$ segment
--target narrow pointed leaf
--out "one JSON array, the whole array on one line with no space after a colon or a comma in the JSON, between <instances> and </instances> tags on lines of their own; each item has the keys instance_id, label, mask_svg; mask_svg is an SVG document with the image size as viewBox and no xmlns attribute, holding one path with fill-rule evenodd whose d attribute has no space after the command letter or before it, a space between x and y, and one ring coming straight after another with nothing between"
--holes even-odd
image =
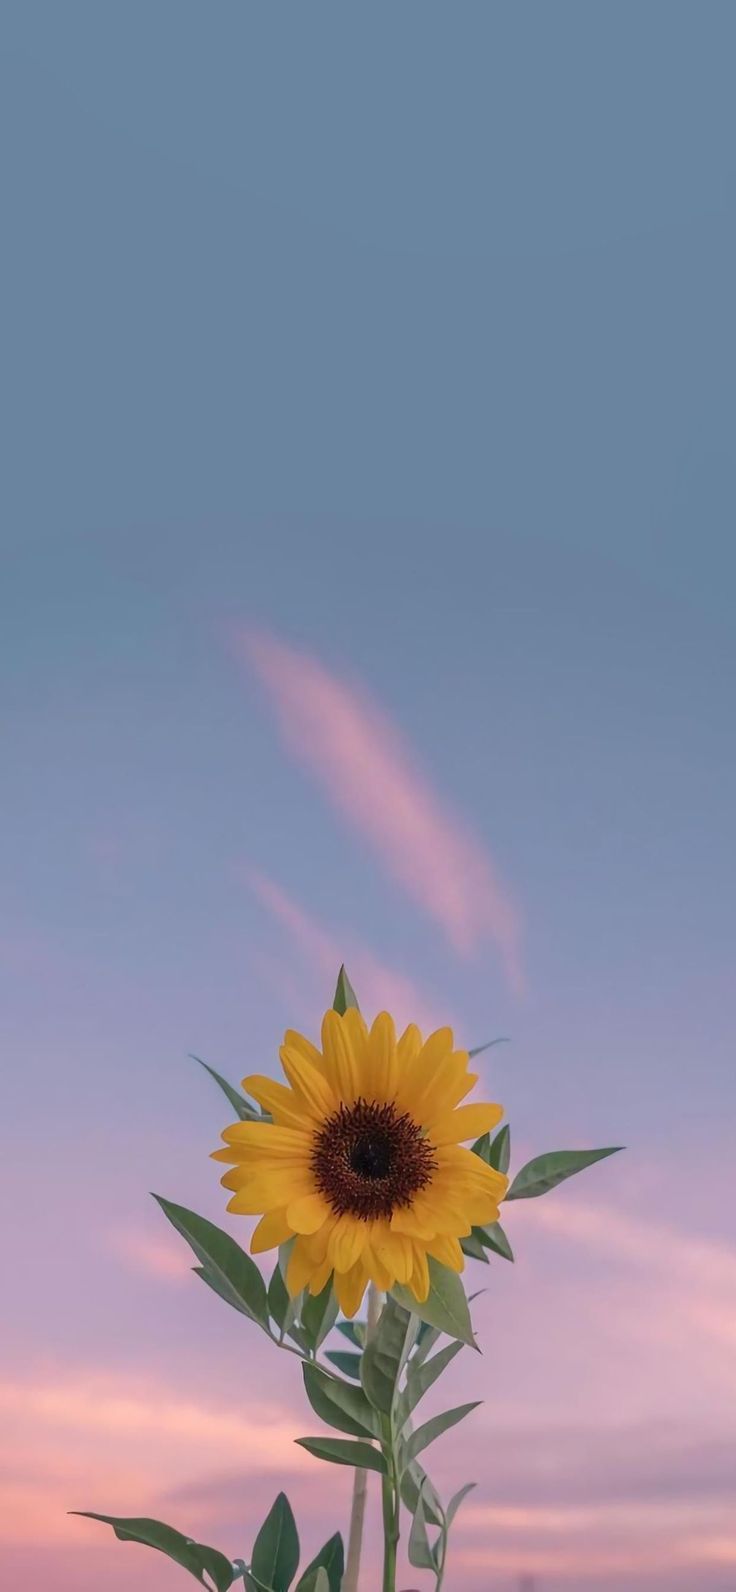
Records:
<instances>
[{"instance_id":1,"label":"narrow pointed leaf","mask_svg":"<svg viewBox=\"0 0 736 1592\"><path fill-rule=\"evenodd\" d=\"M229 1286L225 1285L218 1276L212 1273L205 1266L197 1266L192 1268L194 1274L201 1278L218 1296L234 1308L238 1310L249 1319L253 1319L251 1313L239 1299L233 1293Z\"/></svg>"},{"instance_id":2,"label":"narrow pointed leaf","mask_svg":"<svg viewBox=\"0 0 736 1592\"><path fill-rule=\"evenodd\" d=\"M228 1592L236 1574L230 1561L216 1550L196 1542L162 1522L146 1518L112 1517L89 1511L72 1512L110 1525L119 1541L131 1541L157 1549L185 1569L205 1587L204 1572L209 1575L218 1592Z\"/></svg>"},{"instance_id":3,"label":"narrow pointed leaf","mask_svg":"<svg viewBox=\"0 0 736 1592\"><path fill-rule=\"evenodd\" d=\"M344 1375L358 1382L361 1382L361 1365L362 1355L345 1351L326 1351L326 1358Z\"/></svg>"},{"instance_id":4,"label":"narrow pointed leaf","mask_svg":"<svg viewBox=\"0 0 736 1592\"><path fill-rule=\"evenodd\" d=\"M428 1538L426 1521L423 1504L423 1488L418 1499L411 1527L408 1545L408 1556L410 1564L417 1568L424 1569L434 1569L434 1559L432 1549Z\"/></svg>"},{"instance_id":5,"label":"narrow pointed leaf","mask_svg":"<svg viewBox=\"0 0 736 1592\"><path fill-rule=\"evenodd\" d=\"M344 1549L342 1536L338 1532L323 1545L315 1557L306 1568L296 1587L294 1592L309 1592L308 1577L321 1569L326 1575L328 1592L341 1592L341 1585L344 1573ZM321 1592L317 1586L314 1592Z\"/></svg>"},{"instance_id":6,"label":"narrow pointed leaf","mask_svg":"<svg viewBox=\"0 0 736 1592\"><path fill-rule=\"evenodd\" d=\"M257 1536L253 1549L250 1568L254 1577L273 1592L287 1592L298 1567L300 1547L296 1525L291 1507L285 1494L279 1493Z\"/></svg>"},{"instance_id":7,"label":"narrow pointed leaf","mask_svg":"<svg viewBox=\"0 0 736 1592\"><path fill-rule=\"evenodd\" d=\"M297 1443L316 1457L334 1463L351 1466L361 1469L371 1469L386 1475L386 1463L381 1451L367 1442L318 1437L296 1438Z\"/></svg>"},{"instance_id":8,"label":"narrow pointed leaf","mask_svg":"<svg viewBox=\"0 0 736 1592\"><path fill-rule=\"evenodd\" d=\"M401 1499L410 1514L414 1516L421 1491L423 1510L427 1521L436 1526L442 1526L442 1507L438 1496L429 1478L418 1461L411 1461L403 1471L400 1484Z\"/></svg>"},{"instance_id":9,"label":"narrow pointed leaf","mask_svg":"<svg viewBox=\"0 0 736 1592\"><path fill-rule=\"evenodd\" d=\"M474 1340L467 1299L458 1274L429 1257L430 1291L426 1301L419 1303L409 1289L402 1285L395 1285L391 1292L394 1298L407 1310L414 1312L423 1321L473 1348L477 1347Z\"/></svg>"},{"instance_id":10,"label":"narrow pointed leaf","mask_svg":"<svg viewBox=\"0 0 736 1592\"><path fill-rule=\"evenodd\" d=\"M331 1279L320 1294L316 1296L309 1294L305 1295L301 1311L301 1324L313 1350L318 1349L329 1334L336 1322L339 1307Z\"/></svg>"},{"instance_id":11,"label":"narrow pointed leaf","mask_svg":"<svg viewBox=\"0 0 736 1592\"><path fill-rule=\"evenodd\" d=\"M449 1503L446 1512L446 1516L448 1531L452 1524L459 1508L467 1495L476 1487L477 1483L471 1482L466 1484L454 1494Z\"/></svg>"},{"instance_id":12,"label":"narrow pointed leaf","mask_svg":"<svg viewBox=\"0 0 736 1592\"><path fill-rule=\"evenodd\" d=\"M452 1362L464 1346L456 1340L446 1346L430 1359L416 1367L410 1362L405 1390L401 1396L400 1408L401 1420L405 1421L439 1377Z\"/></svg>"},{"instance_id":13,"label":"narrow pointed leaf","mask_svg":"<svg viewBox=\"0 0 736 1592\"><path fill-rule=\"evenodd\" d=\"M469 1059L472 1059L497 1045L510 1042L507 1036L500 1036L494 1040L473 1048L468 1053Z\"/></svg>"},{"instance_id":14,"label":"narrow pointed leaf","mask_svg":"<svg viewBox=\"0 0 736 1592\"><path fill-rule=\"evenodd\" d=\"M343 1320L337 1324L337 1330L341 1332L346 1338L358 1348L362 1350L365 1344L366 1338L366 1323L361 1321Z\"/></svg>"},{"instance_id":15,"label":"narrow pointed leaf","mask_svg":"<svg viewBox=\"0 0 736 1592\"><path fill-rule=\"evenodd\" d=\"M472 1147L472 1151L492 1167L504 1174L508 1172L510 1157L510 1128L508 1124L504 1124L492 1140L489 1133L482 1135Z\"/></svg>"},{"instance_id":16,"label":"narrow pointed leaf","mask_svg":"<svg viewBox=\"0 0 736 1592\"><path fill-rule=\"evenodd\" d=\"M299 1582L298 1587L303 1592L331 1592L330 1583L326 1570L322 1567L318 1566Z\"/></svg>"},{"instance_id":17,"label":"narrow pointed leaf","mask_svg":"<svg viewBox=\"0 0 736 1592\"><path fill-rule=\"evenodd\" d=\"M191 1059L196 1061L214 1080L225 1095L236 1114L242 1120L259 1121L263 1119L258 1109L241 1093L224 1078L213 1068L199 1057L191 1053Z\"/></svg>"},{"instance_id":18,"label":"narrow pointed leaf","mask_svg":"<svg viewBox=\"0 0 736 1592\"><path fill-rule=\"evenodd\" d=\"M333 1004L333 1009L343 1016L347 1008L359 1009L357 998L350 982L344 965L342 965L339 972Z\"/></svg>"},{"instance_id":19,"label":"narrow pointed leaf","mask_svg":"<svg viewBox=\"0 0 736 1592\"><path fill-rule=\"evenodd\" d=\"M565 1180L601 1160L621 1150L622 1145L589 1151L565 1151L551 1152L538 1156L526 1164L515 1177L506 1196L506 1200L537 1197L549 1191Z\"/></svg>"},{"instance_id":20,"label":"narrow pointed leaf","mask_svg":"<svg viewBox=\"0 0 736 1592\"><path fill-rule=\"evenodd\" d=\"M488 1258L477 1234L476 1228L471 1233L460 1240L461 1247L464 1254L470 1258L488 1265Z\"/></svg>"},{"instance_id":21,"label":"narrow pointed leaf","mask_svg":"<svg viewBox=\"0 0 736 1592\"><path fill-rule=\"evenodd\" d=\"M440 1436L463 1419L477 1407L480 1401L474 1401L434 1416L411 1434L406 1443L405 1451L407 1459L413 1459Z\"/></svg>"},{"instance_id":22,"label":"narrow pointed leaf","mask_svg":"<svg viewBox=\"0 0 736 1592\"><path fill-rule=\"evenodd\" d=\"M289 1333L297 1318L302 1296L291 1298L286 1287L281 1266L277 1262L268 1287L268 1305L270 1314L278 1327L281 1339Z\"/></svg>"},{"instance_id":23,"label":"narrow pointed leaf","mask_svg":"<svg viewBox=\"0 0 736 1592\"><path fill-rule=\"evenodd\" d=\"M510 1262L514 1262L514 1255L509 1241L501 1224L497 1222L489 1224L485 1227L473 1228L473 1236L477 1238L479 1243Z\"/></svg>"},{"instance_id":24,"label":"narrow pointed leaf","mask_svg":"<svg viewBox=\"0 0 736 1592\"><path fill-rule=\"evenodd\" d=\"M389 1295L383 1308L376 1331L366 1346L361 1361L361 1381L366 1394L372 1406L382 1413L390 1415L399 1378L408 1353L413 1345L417 1330L417 1318L401 1307Z\"/></svg>"},{"instance_id":25,"label":"narrow pointed leaf","mask_svg":"<svg viewBox=\"0 0 736 1592\"><path fill-rule=\"evenodd\" d=\"M242 1309L269 1332L269 1318L266 1288L259 1269L251 1259L229 1235L204 1218L159 1196L154 1196L167 1218L188 1242L207 1274L205 1280L216 1279L218 1292L237 1308Z\"/></svg>"},{"instance_id":26,"label":"narrow pointed leaf","mask_svg":"<svg viewBox=\"0 0 736 1592\"><path fill-rule=\"evenodd\" d=\"M310 1403L316 1414L329 1425L352 1436L365 1437L379 1436L379 1425L377 1417L362 1388L332 1376L321 1368L310 1362L304 1362L302 1368L306 1393Z\"/></svg>"}]
</instances>

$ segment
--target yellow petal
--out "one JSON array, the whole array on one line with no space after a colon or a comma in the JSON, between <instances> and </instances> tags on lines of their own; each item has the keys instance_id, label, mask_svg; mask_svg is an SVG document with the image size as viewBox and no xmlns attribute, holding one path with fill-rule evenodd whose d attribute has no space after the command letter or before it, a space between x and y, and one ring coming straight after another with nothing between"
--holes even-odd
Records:
<instances>
[{"instance_id":1,"label":"yellow petal","mask_svg":"<svg viewBox=\"0 0 736 1592\"><path fill-rule=\"evenodd\" d=\"M313 1234L322 1226L330 1214L330 1208L320 1193L312 1193L291 1201L287 1207L287 1216L293 1231L302 1234Z\"/></svg>"},{"instance_id":2,"label":"yellow petal","mask_svg":"<svg viewBox=\"0 0 736 1592\"><path fill-rule=\"evenodd\" d=\"M356 1057L352 1046L350 1028L336 1011L330 1010L324 1016L322 1026L322 1040L325 1075L339 1101L352 1105L360 1093L360 1080Z\"/></svg>"},{"instance_id":3,"label":"yellow petal","mask_svg":"<svg viewBox=\"0 0 736 1592\"><path fill-rule=\"evenodd\" d=\"M422 1047L423 1040L419 1028L414 1024L409 1024L397 1042L397 1056L400 1072L405 1071L414 1057L418 1055Z\"/></svg>"},{"instance_id":4,"label":"yellow petal","mask_svg":"<svg viewBox=\"0 0 736 1592\"><path fill-rule=\"evenodd\" d=\"M242 1080L242 1086L253 1099L273 1116L275 1122L281 1125L297 1129L308 1129L310 1123L300 1102L289 1088L263 1075L250 1075Z\"/></svg>"},{"instance_id":5,"label":"yellow petal","mask_svg":"<svg viewBox=\"0 0 736 1592\"><path fill-rule=\"evenodd\" d=\"M321 1293L332 1275L332 1267L330 1261L326 1260L319 1265L310 1277L308 1286L310 1294L315 1296Z\"/></svg>"},{"instance_id":6,"label":"yellow petal","mask_svg":"<svg viewBox=\"0 0 736 1592\"><path fill-rule=\"evenodd\" d=\"M458 1273L464 1270L465 1258L458 1239L454 1237L438 1235L427 1244L426 1249L428 1254L450 1269Z\"/></svg>"},{"instance_id":7,"label":"yellow petal","mask_svg":"<svg viewBox=\"0 0 736 1592\"><path fill-rule=\"evenodd\" d=\"M432 1086L438 1068L451 1057L453 1044L452 1029L443 1028L430 1035L421 1048L417 1051L413 1042L410 1048L410 1057L402 1067L397 1092L397 1099L403 1109L408 1110L416 1121L422 1121L421 1106L427 1092Z\"/></svg>"},{"instance_id":8,"label":"yellow petal","mask_svg":"<svg viewBox=\"0 0 736 1592\"><path fill-rule=\"evenodd\" d=\"M366 1223L350 1215L346 1214L339 1217L331 1233L328 1245L328 1255L337 1273L347 1273L361 1257L367 1238L367 1228Z\"/></svg>"},{"instance_id":9,"label":"yellow petal","mask_svg":"<svg viewBox=\"0 0 736 1592\"><path fill-rule=\"evenodd\" d=\"M228 1204L227 1210L236 1214L259 1215L275 1207L285 1208L289 1201L313 1192L313 1188L306 1178L301 1182L283 1174L272 1175L258 1174L238 1190Z\"/></svg>"},{"instance_id":10,"label":"yellow petal","mask_svg":"<svg viewBox=\"0 0 736 1592\"><path fill-rule=\"evenodd\" d=\"M421 1244L414 1243L414 1263L412 1273L408 1285L419 1303L423 1302L428 1298L430 1283L426 1252Z\"/></svg>"},{"instance_id":11,"label":"yellow petal","mask_svg":"<svg viewBox=\"0 0 736 1592\"><path fill-rule=\"evenodd\" d=\"M224 1130L223 1137L227 1143L243 1147L255 1155L264 1155L270 1157L289 1157L305 1159L310 1155L314 1136L307 1132L266 1122L260 1123L241 1121Z\"/></svg>"},{"instance_id":12,"label":"yellow petal","mask_svg":"<svg viewBox=\"0 0 736 1592\"><path fill-rule=\"evenodd\" d=\"M503 1115L503 1109L501 1105L477 1103L466 1105L444 1113L426 1125L428 1136L434 1145L454 1144L467 1139L480 1137L498 1124Z\"/></svg>"},{"instance_id":13,"label":"yellow petal","mask_svg":"<svg viewBox=\"0 0 736 1592\"><path fill-rule=\"evenodd\" d=\"M399 1073L395 1030L393 1020L387 1012L381 1012L375 1019L371 1028L368 1046L368 1062L365 1092L366 1099L384 1103L396 1099Z\"/></svg>"},{"instance_id":14,"label":"yellow petal","mask_svg":"<svg viewBox=\"0 0 736 1592\"><path fill-rule=\"evenodd\" d=\"M250 1246L252 1254L261 1253L273 1248L277 1247L292 1237L293 1231L286 1217L284 1209L277 1209L266 1213L257 1225L253 1233Z\"/></svg>"},{"instance_id":15,"label":"yellow petal","mask_svg":"<svg viewBox=\"0 0 736 1592\"><path fill-rule=\"evenodd\" d=\"M407 1284L413 1268L413 1251L411 1238L386 1226L386 1230L377 1238L373 1240L371 1247L380 1260L389 1268L398 1282Z\"/></svg>"},{"instance_id":16,"label":"yellow petal","mask_svg":"<svg viewBox=\"0 0 736 1592\"><path fill-rule=\"evenodd\" d=\"M368 1275L363 1264L359 1261L347 1273L335 1274L334 1284L340 1308L346 1317L351 1318L355 1315L360 1305L368 1283Z\"/></svg>"},{"instance_id":17,"label":"yellow petal","mask_svg":"<svg viewBox=\"0 0 736 1592\"><path fill-rule=\"evenodd\" d=\"M285 1074L295 1093L312 1119L321 1123L336 1112L338 1101L332 1088L325 1078L298 1050L285 1046L280 1050L280 1057Z\"/></svg>"},{"instance_id":18,"label":"yellow petal","mask_svg":"<svg viewBox=\"0 0 736 1592\"><path fill-rule=\"evenodd\" d=\"M286 1280L287 1291L292 1298L296 1297L308 1283L315 1269L313 1261L303 1238L297 1237L290 1255L287 1267Z\"/></svg>"},{"instance_id":19,"label":"yellow petal","mask_svg":"<svg viewBox=\"0 0 736 1592\"><path fill-rule=\"evenodd\" d=\"M318 1048L307 1038L297 1031L289 1029L285 1032L284 1044L288 1047L297 1051L319 1072L324 1072L323 1058Z\"/></svg>"},{"instance_id":20,"label":"yellow petal","mask_svg":"<svg viewBox=\"0 0 736 1592\"><path fill-rule=\"evenodd\" d=\"M363 1256L363 1263L368 1273L370 1279L379 1290L386 1292L393 1286L396 1279L395 1275L378 1255L371 1244L366 1244Z\"/></svg>"}]
</instances>

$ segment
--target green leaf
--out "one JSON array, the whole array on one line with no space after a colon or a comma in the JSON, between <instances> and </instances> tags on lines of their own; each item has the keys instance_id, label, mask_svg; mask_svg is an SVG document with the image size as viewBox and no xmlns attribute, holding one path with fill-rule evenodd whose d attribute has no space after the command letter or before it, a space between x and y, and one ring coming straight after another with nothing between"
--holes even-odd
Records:
<instances>
[{"instance_id":1,"label":"green leaf","mask_svg":"<svg viewBox=\"0 0 736 1592\"><path fill-rule=\"evenodd\" d=\"M331 1279L317 1297L310 1294L305 1295L301 1313L301 1324L313 1350L317 1350L335 1325L339 1307Z\"/></svg>"},{"instance_id":2,"label":"green leaf","mask_svg":"<svg viewBox=\"0 0 736 1592\"><path fill-rule=\"evenodd\" d=\"M295 1592L309 1592L308 1578L320 1569L326 1574L328 1592L340 1592L344 1571L344 1549L342 1536L337 1532L323 1546L307 1567L295 1588ZM320 1592L319 1586L315 1586L314 1592Z\"/></svg>"},{"instance_id":3,"label":"green leaf","mask_svg":"<svg viewBox=\"0 0 736 1592\"><path fill-rule=\"evenodd\" d=\"M189 1243L205 1271L205 1281L216 1280L216 1291L236 1308L244 1311L270 1334L268 1304L265 1284L257 1266L231 1237L206 1219L155 1194L154 1196L167 1218Z\"/></svg>"},{"instance_id":4,"label":"green leaf","mask_svg":"<svg viewBox=\"0 0 736 1592\"><path fill-rule=\"evenodd\" d=\"M362 1350L365 1344L366 1336L367 1323L362 1321L343 1320L337 1324L337 1330L341 1332L346 1338L358 1348Z\"/></svg>"},{"instance_id":5,"label":"green leaf","mask_svg":"<svg viewBox=\"0 0 736 1592\"><path fill-rule=\"evenodd\" d=\"M333 1009L343 1016L348 1007L359 1010L357 998L350 982L344 965L342 965L339 972L333 1004Z\"/></svg>"},{"instance_id":6,"label":"green leaf","mask_svg":"<svg viewBox=\"0 0 736 1592\"><path fill-rule=\"evenodd\" d=\"M401 1498L410 1514L415 1515L420 1493L425 1517L431 1524L442 1527L443 1521L443 1514L441 1502L429 1478L418 1461L412 1461L406 1466L401 1477L400 1486Z\"/></svg>"},{"instance_id":7,"label":"green leaf","mask_svg":"<svg viewBox=\"0 0 736 1592\"><path fill-rule=\"evenodd\" d=\"M493 1040L468 1051L468 1059L472 1059L497 1045L510 1042L507 1036L501 1036Z\"/></svg>"},{"instance_id":8,"label":"green leaf","mask_svg":"<svg viewBox=\"0 0 736 1592\"><path fill-rule=\"evenodd\" d=\"M408 1544L408 1556L410 1564L416 1568L433 1570L435 1566L434 1558L428 1535L423 1503L423 1489L421 1489L414 1514Z\"/></svg>"},{"instance_id":9,"label":"green leaf","mask_svg":"<svg viewBox=\"0 0 736 1592\"><path fill-rule=\"evenodd\" d=\"M448 1530L452 1524L458 1510L465 1498L475 1487L477 1483L471 1482L466 1484L455 1493L449 1502L446 1513L447 1526Z\"/></svg>"},{"instance_id":10,"label":"green leaf","mask_svg":"<svg viewBox=\"0 0 736 1592\"><path fill-rule=\"evenodd\" d=\"M297 1438L297 1443L316 1457L334 1463L351 1466L361 1469L371 1469L386 1475L386 1462L380 1450L363 1441L350 1441L339 1439L317 1437Z\"/></svg>"},{"instance_id":11,"label":"green leaf","mask_svg":"<svg viewBox=\"0 0 736 1592\"><path fill-rule=\"evenodd\" d=\"M361 1381L371 1405L383 1414L391 1414L398 1381L415 1338L418 1326L416 1317L400 1306L389 1295L383 1308L376 1331L367 1344L361 1360Z\"/></svg>"},{"instance_id":12,"label":"green leaf","mask_svg":"<svg viewBox=\"0 0 736 1592\"><path fill-rule=\"evenodd\" d=\"M478 1229L473 1229L471 1233L465 1237L461 1238L460 1242L463 1253L470 1258L480 1261L485 1264L488 1264L488 1258L478 1236Z\"/></svg>"},{"instance_id":13,"label":"green leaf","mask_svg":"<svg viewBox=\"0 0 736 1592\"><path fill-rule=\"evenodd\" d=\"M214 1069L200 1058L190 1052L190 1059L194 1060L205 1069L218 1085L225 1095L236 1114L242 1120L258 1121L263 1120L260 1112L246 1098Z\"/></svg>"},{"instance_id":14,"label":"green leaf","mask_svg":"<svg viewBox=\"0 0 736 1592\"><path fill-rule=\"evenodd\" d=\"M566 1151L550 1152L534 1158L519 1171L505 1197L507 1201L516 1199L537 1197L549 1191L565 1180L593 1164L621 1150L622 1145L589 1151Z\"/></svg>"},{"instance_id":15,"label":"green leaf","mask_svg":"<svg viewBox=\"0 0 736 1592\"><path fill-rule=\"evenodd\" d=\"M298 1315L301 1296L292 1299L286 1287L281 1265L277 1262L268 1287L268 1305L270 1314L278 1327L282 1339L290 1330Z\"/></svg>"},{"instance_id":16,"label":"green leaf","mask_svg":"<svg viewBox=\"0 0 736 1592\"><path fill-rule=\"evenodd\" d=\"M416 1367L410 1361L407 1376L407 1383L400 1402L400 1416L403 1423L439 1377L452 1362L463 1347L462 1343L453 1341L428 1360Z\"/></svg>"},{"instance_id":17,"label":"green leaf","mask_svg":"<svg viewBox=\"0 0 736 1592\"><path fill-rule=\"evenodd\" d=\"M490 1133L483 1134L472 1147L472 1151L492 1167L504 1174L508 1172L510 1157L510 1128L508 1124L504 1124L491 1142Z\"/></svg>"},{"instance_id":18,"label":"green leaf","mask_svg":"<svg viewBox=\"0 0 736 1592\"><path fill-rule=\"evenodd\" d=\"M234 1296L229 1288L222 1284L217 1276L209 1272L207 1268L202 1266L192 1267L193 1272L211 1288L220 1298L245 1315L248 1319L252 1319L251 1314L241 1302Z\"/></svg>"},{"instance_id":19,"label":"green leaf","mask_svg":"<svg viewBox=\"0 0 736 1592\"><path fill-rule=\"evenodd\" d=\"M344 1351L326 1351L326 1358L344 1375L358 1382L361 1382L361 1365L362 1355Z\"/></svg>"},{"instance_id":20,"label":"green leaf","mask_svg":"<svg viewBox=\"0 0 736 1592\"><path fill-rule=\"evenodd\" d=\"M496 1222L483 1227L473 1228L473 1234L480 1243L500 1256L511 1262L515 1261L513 1251L503 1228L500 1223Z\"/></svg>"},{"instance_id":21,"label":"green leaf","mask_svg":"<svg viewBox=\"0 0 736 1592\"><path fill-rule=\"evenodd\" d=\"M184 1568L205 1587L204 1572L209 1575L218 1592L228 1592L236 1574L230 1561L215 1549L199 1544L167 1525L152 1519L113 1517L87 1511L73 1511L73 1513L109 1524L119 1540L136 1542L157 1549Z\"/></svg>"},{"instance_id":22,"label":"green leaf","mask_svg":"<svg viewBox=\"0 0 736 1592\"><path fill-rule=\"evenodd\" d=\"M379 1425L373 1409L362 1389L353 1384L334 1377L313 1363L304 1362L302 1368L306 1393L313 1410L324 1421L338 1430L357 1437L380 1436Z\"/></svg>"},{"instance_id":23,"label":"green leaf","mask_svg":"<svg viewBox=\"0 0 736 1592\"><path fill-rule=\"evenodd\" d=\"M253 1549L250 1568L254 1577L274 1592L287 1592L298 1567L300 1550L297 1530L292 1510L286 1495L280 1492L257 1536Z\"/></svg>"},{"instance_id":24,"label":"green leaf","mask_svg":"<svg viewBox=\"0 0 736 1592\"><path fill-rule=\"evenodd\" d=\"M391 1291L394 1298L406 1309L415 1313L423 1321L471 1347L476 1348L466 1296L458 1274L429 1257L430 1291L426 1301L419 1303L407 1287L397 1284Z\"/></svg>"},{"instance_id":25,"label":"green leaf","mask_svg":"<svg viewBox=\"0 0 736 1592\"><path fill-rule=\"evenodd\" d=\"M447 1430L457 1424L476 1408L481 1401L474 1401L434 1416L410 1435L406 1442L405 1451L407 1460L413 1459Z\"/></svg>"},{"instance_id":26,"label":"green leaf","mask_svg":"<svg viewBox=\"0 0 736 1592\"><path fill-rule=\"evenodd\" d=\"M326 1570L322 1567L317 1567L306 1579L300 1580L299 1585L303 1592L330 1592L330 1583Z\"/></svg>"}]
</instances>

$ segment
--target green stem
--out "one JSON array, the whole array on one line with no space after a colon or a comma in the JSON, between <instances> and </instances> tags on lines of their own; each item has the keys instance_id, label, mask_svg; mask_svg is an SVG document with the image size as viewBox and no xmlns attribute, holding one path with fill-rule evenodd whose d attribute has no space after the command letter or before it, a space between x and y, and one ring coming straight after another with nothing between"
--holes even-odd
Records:
<instances>
[{"instance_id":1,"label":"green stem","mask_svg":"<svg viewBox=\"0 0 736 1592\"><path fill-rule=\"evenodd\" d=\"M384 1539L384 1560L382 1592L396 1592L397 1551L399 1540L399 1520L400 1504L399 1481L396 1459L396 1447L392 1415L384 1419L382 1450L388 1466L387 1474L382 1478L382 1496Z\"/></svg>"},{"instance_id":2,"label":"green stem","mask_svg":"<svg viewBox=\"0 0 736 1592\"><path fill-rule=\"evenodd\" d=\"M348 1548L343 1587L343 1592L358 1592L360 1565L367 1494L368 1472L364 1470L356 1470L354 1476L353 1493L348 1542ZM381 1295L371 1282L369 1289L368 1298L366 1342L374 1335L381 1309Z\"/></svg>"}]
</instances>

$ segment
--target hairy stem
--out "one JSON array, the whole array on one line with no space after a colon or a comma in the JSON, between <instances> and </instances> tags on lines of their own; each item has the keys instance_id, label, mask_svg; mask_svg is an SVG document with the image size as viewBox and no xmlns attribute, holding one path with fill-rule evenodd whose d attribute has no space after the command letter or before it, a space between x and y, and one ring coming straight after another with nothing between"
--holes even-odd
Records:
<instances>
[{"instance_id":1,"label":"hairy stem","mask_svg":"<svg viewBox=\"0 0 736 1592\"><path fill-rule=\"evenodd\" d=\"M364 1470L355 1470L346 1566L342 1586L342 1592L358 1592L364 1522L367 1496L368 1472ZM366 1338L370 1338L375 1331L381 1310L381 1295L372 1283L369 1285Z\"/></svg>"}]
</instances>

